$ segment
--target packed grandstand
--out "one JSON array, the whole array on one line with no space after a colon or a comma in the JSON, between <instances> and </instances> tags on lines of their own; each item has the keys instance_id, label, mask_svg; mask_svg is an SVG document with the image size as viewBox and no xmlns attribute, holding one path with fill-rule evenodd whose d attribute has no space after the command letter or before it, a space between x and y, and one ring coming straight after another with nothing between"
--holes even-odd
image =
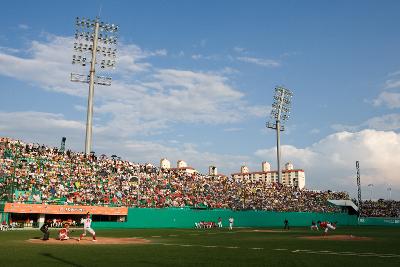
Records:
<instances>
[{"instance_id":1,"label":"packed grandstand","mask_svg":"<svg viewBox=\"0 0 400 267\"><path fill-rule=\"evenodd\" d=\"M261 180L257 181L236 179L231 177L206 175L198 173L189 174L178 169L162 169L150 164L140 164L113 157L90 155L69 151L62 152L57 148L51 148L44 145L28 143L8 138L0 138L0 200L10 200L12 191L13 202L79 205L97 205L157 208L174 207L209 208L222 208L238 210L298 211L303 212L338 212L338 207L328 204L328 199L349 199L349 195L345 192L321 191L302 189L282 185L277 183L267 184ZM379 216L400 216L400 202L393 201L387 202L367 202L363 211L366 215Z\"/></svg>"}]
</instances>

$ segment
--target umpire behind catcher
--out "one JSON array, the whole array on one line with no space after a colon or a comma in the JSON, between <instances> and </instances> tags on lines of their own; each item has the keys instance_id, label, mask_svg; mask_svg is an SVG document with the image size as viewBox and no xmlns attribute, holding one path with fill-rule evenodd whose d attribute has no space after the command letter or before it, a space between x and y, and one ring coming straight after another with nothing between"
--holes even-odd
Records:
<instances>
[{"instance_id":1,"label":"umpire behind catcher","mask_svg":"<svg viewBox=\"0 0 400 267\"><path fill-rule=\"evenodd\" d=\"M50 233L49 229L50 225L50 223L46 221L42 226L40 229L40 230L44 235L43 234L43 238L42 240L44 241L49 240Z\"/></svg>"}]
</instances>

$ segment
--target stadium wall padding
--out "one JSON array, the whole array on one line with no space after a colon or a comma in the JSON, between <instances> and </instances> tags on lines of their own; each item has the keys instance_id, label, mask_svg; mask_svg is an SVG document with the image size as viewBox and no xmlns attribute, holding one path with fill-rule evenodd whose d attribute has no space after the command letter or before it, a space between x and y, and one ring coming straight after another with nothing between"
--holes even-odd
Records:
<instances>
[{"instance_id":1,"label":"stadium wall padding","mask_svg":"<svg viewBox=\"0 0 400 267\"><path fill-rule=\"evenodd\" d=\"M93 222L93 228L193 228L195 222L204 221L213 221L217 223L219 217L221 217L224 227L228 226L228 220L231 215L234 219L234 226L243 227L283 227L283 223L286 218L289 222L289 226L310 226L312 221L325 220L338 223L338 225L357 225L358 220L357 216L344 213L325 213L303 212L283 212L261 211L234 211L226 209L202 210L182 208L184 209L168 208L161 209L145 208L129 208L126 222Z\"/></svg>"}]
</instances>

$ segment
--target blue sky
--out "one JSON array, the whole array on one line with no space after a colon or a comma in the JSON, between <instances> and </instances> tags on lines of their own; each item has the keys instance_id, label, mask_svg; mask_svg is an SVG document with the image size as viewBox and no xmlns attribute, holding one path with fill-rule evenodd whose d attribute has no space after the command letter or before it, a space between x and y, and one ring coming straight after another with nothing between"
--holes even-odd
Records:
<instances>
[{"instance_id":1,"label":"blue sky","mask_svg":"<svg viewBox=\"0 0 400 267\"><path fill-rule=\"evenodd\" d=\"M307 188L345 190L355 195L355 161L360 160L365 198L371 196L367 184L374 183L373 198L388 197L387 187L392 188L392 198L400 198L400 161L396 158L400 151L400 55L399 51L400 37L398 33L400 3L395 1L153 1L72 1L55 3L51 1L15 1L3 3L0 33L0 135L58 146L62 136L67 136L67 147L80 151L84 149L87 85L69 82L69 73L77 70L71 65L72 47L75 17L95 17L102 5L101 19L120 25L117 66L111 73L114 84L110 87L96 87L93 150L97 153L116 154L133 161L157 163L162 156L174 163L181 158L204 173L210 164L217 165L221 173L228 174L239 171L240 165L245 164L255 171L261 169L261 161L268 160L275 169L274 132L263 127L268 119L275 85L284 85L294 91L292 115L282 138L283 160L305 170Z\"/></svg>"}]
</instances>

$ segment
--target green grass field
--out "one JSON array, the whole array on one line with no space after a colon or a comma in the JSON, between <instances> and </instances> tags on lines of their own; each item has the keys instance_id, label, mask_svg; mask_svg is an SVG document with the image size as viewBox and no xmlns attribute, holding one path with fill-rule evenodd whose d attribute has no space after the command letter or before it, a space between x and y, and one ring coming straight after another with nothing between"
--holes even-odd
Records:
<instances>
[{"instance_id":1,"label":"green grass field","mask_svg":"<svg viewBox=\"0 0 400 267\"><path fill-rule=\"evenodd\" d=\"M59 244L33 244L25 241L32 238L41 236L39 231L28 230L0 232L0 266L107 266L111 267L134 266L283 266L360 266L364 267L381 266L400 266L400 228L357 227L351 228L343 227L329 234L342 234L369 237L373 240L354 241L308 240L296 238L300 236L321 235L321 232L313 232L304 228L295 228L285 232L255 232L250 229L234 229L233 231L213 229L209 230L175 229L139 229L117 230L96 230L98 237L141 237L151 240L151 243L142 245L103 245L99 243L91 245L83 245L78 243L71 245ZM77 230L71 235L77 237L81 231ZM55 229L50 237L55 237Z\"/></svg>"}]
</instances>

